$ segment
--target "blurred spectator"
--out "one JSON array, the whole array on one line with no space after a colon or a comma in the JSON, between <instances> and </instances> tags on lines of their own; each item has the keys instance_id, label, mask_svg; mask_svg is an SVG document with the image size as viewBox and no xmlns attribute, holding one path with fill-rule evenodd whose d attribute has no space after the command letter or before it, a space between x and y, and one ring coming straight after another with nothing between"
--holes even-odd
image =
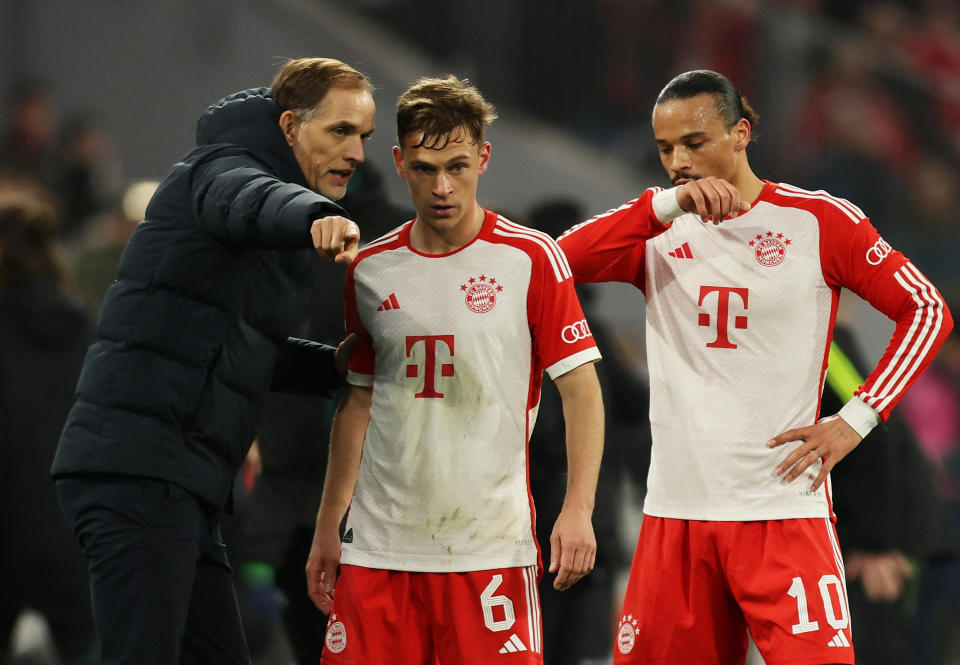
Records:
<instances>
[{"instance_id":1,"label":"blurred spectator","mask_svg":"<svg viewBox=\"0 0 960 665\"><path fill-rule=\"evenodd\" d=\"M960 506L960 467L957 462L960 458L960 338L955 331L947 340L925 379L915 384L916 393L903 403L902 413L916 433L923 449L938 468L940 485L953 502Z\"/></svg>"},{"instance_id":2,"label":"blurred spectator","mask_svg":"<svg viewBox=\"0 0 960 665\"><path fill-rule=\"evenodd\" d=\"M650 90L659 83L668 72L673 52L667 47L675 25L677 10L655 0L625 3L618 0L596 0L596 9L604 18L605 50L606 60L603 64L605 101L616 121L623 123L642 122L645 129L647 118L636 118L636 109L645 107L648 103ZM643 40L636 37L642 33L647 33Z\"/></svg>"},{"instance_id":3,"label":"blurred spectator","mask_svg":"<svg viewBox=\"0 0 960 665\"><path fill-rule=\"evenodd\" d=\"M825 154L853 160L845 170L835 174L853 182L858 176L858 164L879 164L897 174L906 172L916 159L916 143L907 114L890 92L876 70L878 53L872 41L856 36L837 42L826 55L819 72L798 95L794 106L798 111L791 143L791 161L796 166L805 167L808 172L817 170L817 161L824 162L817 156ZM852 197L870 209L874 209L869 200L851 193ZM878 184L860 176L871 188L878 189ZM835 190L840 189L833 180L831 186Z\"/></svg>"},{"instance_id":4,"label":"blurred spectator","mask_svg":"<svg viewBox=\"0 0 960 665\"><path fill-rule=\"evenodd\" d=\"M875 4L877 0L819 0L818 5L818 10L820 14L847 27L851 27L856 25L860 19L865 9L868 9L871 4Z\"/></svg>"},{"instance_id":5,"label":"blurred spectator","mask_svg":"<svg viewBox=\"0 0 960 665\"><path fill-rule=\"evenodd\" d=\"M780 169L796 178L800 186L812 190L827 190L840 197L853 201L864 210L869 210L875 227L886 228L901 208L904 191L898 185L916 159L917 142L904 111L872 68L876 53L868 41L854 38L843 41L829 53L818 74L807 85L794 102L795 116L783 158L789 155L789 162Z\"/></svg>"},{"instance_id":6,"label":"blurred spectator","mask_svg":"<svg viewBox=\"0 0 960 665\"><path fill-rule=\"evenodd\" d=\"M940 485L947 497L954 527L960 530L960 336L955 330L946 341L941 351L901 405L901 413L916 433L921 446L936 469ZM917 665L936 665L960 661L960 562L953 559L931 566L922 580L916 603L917 611L914 632Z\"/></svg>"},{"instance_id":7,"label":"blurred spectator","mask_svg":"<svg viewBox=\"0 0 960 665\"><path fill-rule=\"evenodd\" d=\"M749 98L753 97L756 90L755 75L757 71L755 57L762 16L760 11L763 3L759 0L691 0L684 25L685 32L680 39L685 48L672 48L674 56L673 69L669 77L675 72L697 69L710 69L721 72L738 83L742 94Z\"/></svg>"},{"instance_id":8,"label":"blurred spectator","mask_svg":"<svg viewBox=\"0 0 960 665\"><path fill-rule=\"evenodd\" d=\"M949 161L928 152L906 177L903 185L897 189L903 192L902 208L895 214L888 214L876 224L883 237L896 249L907 255L938 287L948 303L960 303L960 224L956 215L960 207L960 168Z\"/></svg>"},{"instance_id":9,"label":"blurred spectator","mask_svg":"<svg viewBox=\"0 0 960 665\"><path fill-rule=\"evenodd\" d=\"M160 182L146 180L133 183L127 188L119 205L93 217L82 231L74 237L69 245L81 298L90 314L96 318L105 295L111 283L116 279L119 261L126 243L137 224L144 219L147 204Z\"/></svg>"},{"instance_id":10,"label":"blurred spectator","mask_svg":"<svg viewBox=\"0 0 960 665\"><path fill-rule=\"evenodd\" d=\"M937 117L950 143L953 159L960 159L960 5L954 0L927 0L923 5L924 10L915 30L910 34L902 45L902 52L915 73L932 89L933 106Z\"/></svg>"},{"instance_id":11,"label":"blurred spectator","mask_svg":"<svg viewBox=\"0 0 960 665\"><path fill-rule=\"evenodd\" d=\"M0 145L0 173L25 176L40 182L46 182L50 174L56 138L57 105L47 85L39 80L25 80L15 84L9 96Z\"/></svg>"},{"instance_id":12,"label":"blurred spectator","mask_svg":"<svg viewBox=\"0 0 960 665\"><path fill-rule=\"evenodd\" d=\"M752 103L759 100L765 109L761 125L772 127L788 127L793 111L794 97L808 79L814 64L810 55L812 46L824 29L816 9L816 0L777 0L766 5L763 11L763 21L756 27L762 34L753 55L754 93L747 99ZM779 170L778 157L789 134L783 131L766 138L761 131L753 147L759 164L769 164L767 168Z\"/></svg>"},{"instance_id":13,"label":"blurred spectator","mask_svg":"<svg viewBox=\"0 0 960 665\"><path fill-rule=\"evenodd\" d=\"M78 112L69 117L62 126L58 124L58 104L47 84L37 80L26 80L15 85L10 95L0 145L0 175L20 178L48 187L61 209L60 233L66 237L75 234L87 219L105 209L110 199L119 193L122 170L120 158L110 135L90 112Z\"/></svg>"},{"instance_id":14,"label":"blurred spectator","mask_svg":"<svg viewBox=\"0 0 960 665\"><path fill-rule=\"evenodd\" d=\"M958 156L945 139L945 128L937 106L935 90L925 75L918 72L914 62L913 43L922 32L920 26L924 18L918 4L893 0L882 0L865 4L859 9L858 31L872 42L877 57L873 64L875 70L883 79L896 99L896 103L909 117L912 132L919 141L919 148L953 159Z\"/></svg>"},{"instance_id":15,"label":"blurred spectator","mask_svg":"<svg viewBox=\"0 0 960 665\"><path fill-rule=\"evenodd\" d=\"M606 25L594 2L558 2L554 0L529 0L517 4L523 41L519 52L524 66L517 68L516 74L520 82L518 103L547 121L571 126L595 141L606 131L604 124L607 109L604 93L608 85L599 69L607 43Z\"/></svg>"},{"instance_id":16,"label":"blurred spectator","mask_svg":"<svg viewBox=\"0 0 960 665\"><path fill-rule=\"evenodd\" d=\"M57 238L59 220L52 204L30 192L0 191L0 460L0 655L6 644L16 617L29 607L41 613L47 621L63 664L93 663L95 648L84 559L57 507L49 472L60 431L71 404L80 366L93 332L84 310L70 298L66 289L69 279L65 256Z\"/></svg>"},{"instance_id":17,"label":"blurred spectator","mask_svg":"<svg viewBox=\"0 0 960 665\"><path fill-rule=\"evenodd\" d=\"M91 216L104 210L110 200L119 194L122 169L112 138L90 113L77 113L66 121L61 130L50 175L51 184L63 203L65 219L61 231L64 236L70 236L78 232Z\"/></svg>"}]
</instances>

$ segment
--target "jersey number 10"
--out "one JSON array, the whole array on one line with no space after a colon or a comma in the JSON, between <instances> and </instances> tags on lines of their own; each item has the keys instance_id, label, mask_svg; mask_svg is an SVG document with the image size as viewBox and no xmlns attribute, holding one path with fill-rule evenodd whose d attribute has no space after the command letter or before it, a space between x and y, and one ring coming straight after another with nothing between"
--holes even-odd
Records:
<instances>
[{"instance_id":1,"label":"jersey number 10","mask_svg":"<svg viewBox=\"0 0 960 665\"><path fill-rule=\"evenodd\" d=\"M838 630L847 628L849 621L843 586L837 576L832 574L828 574L821 577L818 584L824 608L824 615L829 625L834 629ZM792 626L792 634L798 634L819 630L819 622L810 620L805 589L801 577L794 577L788 595L796 599L798 610L799 622ZM836 616L833 599L830 588L834 588L839 601L840 617Z\"/></svg>"}]
</instances>

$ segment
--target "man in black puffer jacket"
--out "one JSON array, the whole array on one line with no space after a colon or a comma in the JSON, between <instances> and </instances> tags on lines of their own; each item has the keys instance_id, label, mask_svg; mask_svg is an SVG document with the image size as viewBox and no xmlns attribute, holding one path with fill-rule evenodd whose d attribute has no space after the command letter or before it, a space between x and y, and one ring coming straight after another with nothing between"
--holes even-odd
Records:
<instances>
[{"instance_id":1,"label":"man in black puffer jacket","mask_svg":"<svg viewBox=\"0 0 960 665\"><path fill-rule=\"evenodd\" d=\"M78 384L77 397L62 434L53 467L60 504L86 553L90 570L94 614L103 663L249 663L230 572L219 532L218 513L227 504L232 482L252 441L268 389L325 394L340 385L332 347L291 338L310 295L311 248L339 262L349 263L357 254L359 231L336 203L364 154L363 143L375 127L372 88L365 76L335 59L311 58L287 62L270 87L237 92L210 107L198 124L197 147L174 165L150 202L120 261L118 280L110 287L100 314L97 341L89 348Z\"/></svg>"}]
</instances>

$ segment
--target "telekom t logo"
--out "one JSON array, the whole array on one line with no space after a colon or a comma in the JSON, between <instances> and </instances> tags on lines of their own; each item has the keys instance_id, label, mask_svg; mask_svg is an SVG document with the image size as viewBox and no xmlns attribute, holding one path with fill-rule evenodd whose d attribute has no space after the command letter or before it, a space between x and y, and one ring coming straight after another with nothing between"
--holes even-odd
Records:
<instances>
[{"instance_id":1,"label":"telekom t logo","mask_svg":"<svg viewBox=\"0 0 960 665\"><path fill-rule=\"evenodd\" d=\"M437 391L435 386L437 345L440 341L447 346L451 359L454 354L454 335L423 335L423 336L406 336L406 357L410 359L412 350L416 344L423 342L425 349L423 372L424 381L422 391L415 394L416 398L443 398L444 394ZM440 370L441 376L450 377L454 375L454 367L452 363L440 363ZM411 378L419 376L420 364L407 364L406 369L406 376Z\"/></svg>"},{"instance_id":2,"label":"telekom t logo","mask_svg":"<svg viewBox=\"0 0 960 665\"><path fill-rule=\"evenodd\" d=\"M702 306L706 297L714 292L718 293L717 302L716 326L717 336L715 340L706 344L706 347L734 349L739 347L729 340L728 334L730 299L731 293L739 296L745 311L748 307L748 288L710 286L701 286L700 289L698 305ZM743 315L735 315L733 321L734 327L738 329L747 329L747 317ZM706 313L700 313L698 322L700 326L711 326L710 315Z\"/></svg>"}]
</instances>

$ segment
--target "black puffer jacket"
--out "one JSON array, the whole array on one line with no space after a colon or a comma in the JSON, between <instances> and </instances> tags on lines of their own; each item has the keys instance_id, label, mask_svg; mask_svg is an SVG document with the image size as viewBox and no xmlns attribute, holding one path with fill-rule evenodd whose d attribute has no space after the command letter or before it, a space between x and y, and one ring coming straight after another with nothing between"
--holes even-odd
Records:
<instances>
[{"instance_id":1,"label":"black puffer jacket","mask_svg":"<svg viewBox=\"0 0 960 665\"><path fill-rule=\"evenodd\" d=\"M238 92L210 107L198 124L197 147L173 167L146 208L146 220L136 228L120 260L118 280L110 287L99 316L97 341L89 348L78 384L77 399L64 428L52 470L54 476L94 473L116 473L163 479L179 484L219 508L225 503L235 475L253 439L261 407L273 377L275 389L298 389L323 394L338 385L330 348L290 338L309 298L312 243L309 231L313 219L346 213L338 206L308 189L303 175L278 126L279 108L265 88Z\"/></svg>"}]
</instances>

